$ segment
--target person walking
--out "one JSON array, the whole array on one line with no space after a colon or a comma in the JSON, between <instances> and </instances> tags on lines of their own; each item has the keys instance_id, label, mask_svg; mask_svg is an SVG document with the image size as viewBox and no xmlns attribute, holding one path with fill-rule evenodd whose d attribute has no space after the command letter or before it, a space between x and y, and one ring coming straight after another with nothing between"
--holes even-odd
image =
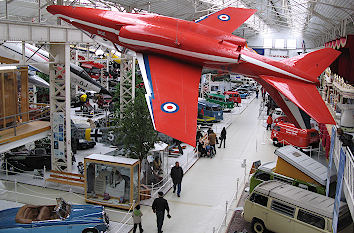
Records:
<instances>
[{"instance_id":1,"label":"person walking","mask_svg":"<svg viewBox=\"0 0 354 233\"><path fill-rule=\"evenodd\" d=\"M212 148L212 149L214 153L215 156L216 152L216 148L215 144L216 146L216 141L217 137L215 133L214 134L213 130L211 130L208 137L209 143Z\"/></svg>"},{"instance_id":2,"label":"person walking","mask_svg":"<svg viewBox=\"0 0 354 233\"><path fill-rule=\"evenodd\" d=\"M225 149L226 134L226 130L224 126L223 128L220 135L220 143L219 148L221 148L223 141L224 143L224 147Z\"/></svg>"},{"instance_id":3,"label":"person walking","mask_svg":"<svg viewBox=\"0 0 354 233\"><path fill-rule=\"evenodd\" d=\"M144 232L143 231L141 222L141 218L143 214L142 213L140 210L140 205L137 205L134 210L132 214L134 226L133 231L133 233L136 233L137 226L139 225L139 229L140 233Z\"/></svg>"},{"instance_id":4,"label":"person walking","mask_svg":"<svg viewBox=\"0 0 354 233\"><path fill-rule=\"evenodd\" d=\"M182 167L179 166L179 162L176 162L174 167L171 169L171 173L170 173L173 183L173 193L175 193L176 191L176 187L177 185L177 196L180 197L181 188L181 184L183 176L183 171Z\"/></svg>"},{"instance_id":5,"label":"person walking","mask_svg":"<svg viewBox=\"0 0 354 233\"><path fill-rule=\"evenodd\" d=\"M256 97L258 100L258 97L259 91L257 87L256 92Z\"/></svg>"},{"instance_id":6,"label":"person walking","mask_svg":"<svg viewBox=\"0 0 354 233\"><path fill-rule=\"evenodd\" d=\"M169 206L167 200L163 198L163 192L159 191L161 192L158 192L159 197L154 200L152 206L153 211L155 214L156 212L158 233L163 233L162 229L165 213L165 209L167 212L167 217L170 218L171 218L170 214L169 213Z\"/></svg>"},{"instance_id":7,"label":"person walking","mask_svg":"<svg viewBox=\"0 0 354 233\"><path fill-rule=\"evenodd\" d=\"M267 119L267 126L266 130L271 129L272 121L273 123L272 114L269 114L268 118Z\"/></svg>"}]
</instances>

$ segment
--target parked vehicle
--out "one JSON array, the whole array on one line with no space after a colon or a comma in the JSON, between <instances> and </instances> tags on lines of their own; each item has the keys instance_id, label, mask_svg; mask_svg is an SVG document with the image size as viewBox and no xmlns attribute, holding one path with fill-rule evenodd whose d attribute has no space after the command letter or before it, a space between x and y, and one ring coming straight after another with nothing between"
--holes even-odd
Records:
<instances>
[{"instance_id":1,"label":"parked vehicle","mask_svg":"<svg viewBox=\"0 0 354 233\"><path fill-rule=\"evenodd\" d=\"M256 88L258 88L254 85L249 85L245 84L243 85L242 85L238 88L242 88L248 90L249 92L256 91Z\"/></svg>"},{"instance_id":2,"label":"parked vehicle","mask_svg":"<svg viewBox=\"0 0 354 233\"><path fill-rule=\"evenodd\" d=\"M274 120L280 117L284 117L285 115L281 109L282 108L275 108L275 109L272 114L272 119Z\"/></svg>"},{"instance_id":3,"label":"parked vehicle","mask_svg":"<svg viewBox=\"0 0 354 233\"><path fill-rule=\"evenodd\" d=\"M32 171L35 169L44 169L44 165L49 171L51 168L51 154L47 152L45 148L36 148L38 149L30 150L26 150L15 152L10 152L4 153L4 161L7 161L2 163L2 169L4 170L13 171L17 172L28 171ZM8 174L12 174L11 172Z\"/></svg>"},{"instance_id":4,"label":"parked vehicle","mask_svg":"<svg viewBox=\"0 0 354 233\"><path fill-rule=\"evenodd\" d=\"M333 217L334 199L287 184L274 180L265 182L257 186L245 201L243 215L245 220L252 223L252 230L257 233L265 232L268 230L279 233L297 232L310 233L329 233L333 232L332 227ZM347 204L340 201L337 232L342 233L353 233L353 221Z\"/></svg>"},{"instance_id":5,"label":"parked vehicle","mask_svg":"<svg viewBox=\"0 0 354 233\"><path fill-rule=\"evenodd\" d=\"M106 232L109 226L109 220L102 206L86 205L70 205L61 198L57 198L57 205L25 205L19 208L13 208L0 211L0 232L12 233L25 232L48 233L48 232L86 233L91 233Z\"/></svg>"},{"instance_id":6,"label":"parked vehicle","mask_svg":"<svg viewBox=\"0 0 354 233\"><path fill-rule=\"evenodd\" d=\"M236 103L237 105L241 103L241 98L240 94L236 91L225 91L223 94L227 97L228 101L230 101Z\"/></svg>"},{"instance_id":7,"label":"parked vehicle","mask_svg":"<svg viewBox=\"0 0 354 233\"><path fill-rule=\"evenodd\" d=\"M81 62L81 67L89 74L92 79L99 80L101 75L101 71L104 67L104 65L91 61L87 61L85 62Z\"/></svg>"},{"instance_id":8,"label":"parked vehicle","mask_svg":"<svg viewBox=\"0 0 354 233\"><path fill-rule=\"evenodd\" d=\"M246 99L250 94L248 90L244 88L238 88L234 91L236 91L240 94L241 98L242 99Z\"/></svg>"},{"instance_id":9,"label":"parked vehicle","mask_svg":"<svg viewBox=\"0 0 354 233\"><path fill-rule=\"evenodd\" d=\"M234 106L234 102L228 100L225 95L215 94L210 94L212 93L208 94L206 100L209 102L219 104L222 108L224 110L231 110Z\"/></svg>"},{"instance_id":10,"label":"parked vehicle","mask_svg":"<svg viewBox=\"0 0 354 233\"><path fill-rule=\"evenodd\" d=\"M315 129L302 129L296 128L294 124L290 123L279 122L273 127L271 135L271 139L273 140L273 144L277 146L286 145L290 145L288 144L301 148L306 148L310 146L316 147L318 144L320 139L318 131Z\"/></svg>"},{"instance_id":11,"label":"parked vehicle","mask_svg":"<svg viewBox=\"0 0 354 233\"><path fill-rule=\"evenodd\" d=\"M205 126L212 126L215 121L216 123L216 121L215 117L204 116L198 115L197 120L197 124L199 124Z\"/></svg>"},{"instance_id":12,"label":"parked vehicle","mask_svg":"<svg viewBox=\"0 0 354 233\"><path fill-rule=\"evenodd\" d=\"M275 150L274 154L278 156L276 166L273 171L278 174L284 175L291 178L320 186L320 185L324 188L326 187L328 174L327 175L328 170L327 166L326 166L312 158L300 150L293 146L289 145L287 146L281 147ZM335 194L337 177L336 176L336 172L330 172L329 196L334 198ZM319 194L323 192L318 189ZM301 187L305 188L304 186Z\"/></svg>"},{"instance_id":13,"label":"parked vehicle","mask_svg":"<svg viewBox=\"0 0 354 233\"><path fill-rule=\"evenodd\" d=\"M326 191L324 186L314 184L297 179L296 179L279 174L275 172L274 171L276 164L275 162L271 162L260 166L252 176L250 180L250 194L254 189L255 187L265 181L273 180L277 180L298 187L314 192L324 195L325 195Z\"/></svg>"},{"instance_id":14,"label":"parked vehicle","mask_svg":"<svg viewBox=\"0 0 354 233\"><path fill-rule=\"evenodd\" d=\"M92 141L88 141L84 139L79 139L78 144L78 145L77 149L79 150L83 150L93 148L96 144L96 142Z\"/></svg>"},{"instance_id":15,"label":"parked vehicle","mask_svg":"<svg viewBox=\"0 0 354 233\"><path fill-rule=\"evenodd\" d=\"M201 99L199 99L198 102L198 118L201 119L207 119L207 122L211 122L213 121L209 118L215 118L214 122L218 122L222 120L223 120L223 112L221 107L219 104L211 103L205 100Z\"/></svg>"},{"instance_id":16,"label":"parked vehicle","mask_svg":"<svg viewBox=\"0 0 354 233\"><path fill-rule=\"evenodd\" d=\"M284 115L285 116L279 116L276 118L275 119L273 118L272 128L274 128L275 124L279 123L280 122L289 122L288 117Z\"/></svg>"}]
</instances>

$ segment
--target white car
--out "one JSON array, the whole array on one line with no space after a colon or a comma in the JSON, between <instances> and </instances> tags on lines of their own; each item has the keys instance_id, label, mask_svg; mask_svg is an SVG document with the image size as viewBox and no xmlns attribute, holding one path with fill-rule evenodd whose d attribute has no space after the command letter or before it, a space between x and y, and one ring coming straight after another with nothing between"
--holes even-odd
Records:
<instances>
[{"instance_id":1,"label":"white car","mask_svg":"<svg viewBox=\"0 0 354 233\"><path fill-rule=\"evenodd\" d=\"M281 109L282 108L276 108L272 114L273 121L277 118L281 116L285 116L285 115Z\"/></svg>"}]
</instances>

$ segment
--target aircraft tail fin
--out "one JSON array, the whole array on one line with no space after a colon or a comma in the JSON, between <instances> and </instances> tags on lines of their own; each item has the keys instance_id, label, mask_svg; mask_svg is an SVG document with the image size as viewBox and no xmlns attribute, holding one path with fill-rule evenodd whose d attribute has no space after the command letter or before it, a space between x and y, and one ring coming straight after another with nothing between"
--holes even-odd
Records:
<instances>
[{"instance_id":1,"label":"aircraft tail fin","mask_svg":"<svg viewBox=\"0 0 354 233\"><path fill-rule=\"evenodd\" d=\"M229 7L222 10L209 15L201 19L196 21L196 23L204 24L204 25L219 29L220 30L231 33L233 32L241 25L251 16L258 10L253 9L239 8Z\"/></svg>"},{"instance_id":2,"label":"aircraft tail fin","mask_svg":"<svg viewBox=\"0 0 354 233\"><path fill-rule=\"evenodd\" d=\"M309 81L317 82L317 77L342 53L332 48L324 48L319 50L309 53L282 60L281 62L304 72L311 76L312 80Z\"/></svg>"}]
</instances>

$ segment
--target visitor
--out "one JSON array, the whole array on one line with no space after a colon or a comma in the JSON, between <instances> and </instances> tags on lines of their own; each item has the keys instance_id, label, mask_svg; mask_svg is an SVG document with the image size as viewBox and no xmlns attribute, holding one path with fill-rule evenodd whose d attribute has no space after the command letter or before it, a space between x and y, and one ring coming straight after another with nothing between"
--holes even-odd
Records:
<instances>
[{"instance_id":1,"label":"visitor","mask_svg":"<svg viewBox=\"0 0 354 233\"><path fill-rule=\"evenodd\" d=\"M272 115L273 114L269 114L268 118L267 119L267 126L266 130L271 129L271 126L273 122Z\"/></svg>"},{"instance_id":2,"label":"visitor","mask_svg":"<svg viewBox=\"0 0 354 233\"><path fill-rule=\"evenodd\" d=\"M139 229L140 233L144 232L143 231L142 225L141 222L141 218L143 215L141 211L140 210L140 205L137 205L134 210L132 214L134 226L133 231L133 233L135 233L138 225L139 225Z\"/></svg>"},{"instance_id":3,"label":"visitor","mask_svg":"<svg viewBox=\"0 0 354 233\"><path fill-rule=\"evenodd\" d=\"M224 143L224 147L225 149L226 134L226 130L224 126L221 132L220 139L220 143L219 148L221 148L223 141Z\"/></svg>"},{"instance_id":4,"label":"visitor","mask_svg":"<svg viewBox=\"0 0 354 233\"><path fill-rule=\"evenodd\" d=\"M163 198L163 192L159 191L161 192L158 192L159 197L154 200L152 206L153 211L155 214L156 212L158 233L162 233L163 232L162 229L164 219L165 211L166 210L168 214L167 215L168 218L172 218L171 217L169 213L169 206L167 200Z\"/></svg>"},{"instance_id":5,"label":"visitor","mask_svg":"<svg viewBox=\"0 0 354 233\"><path fill-rule=\"evenodd\" d=\"M176 162L174 167L171 170L171 175L170 173L173 183L173 193L175 193L176 192L176 188L177 186L177 196L180 197L181 188L181 184L183 176L183 171L182 167L179 166L179 162Z\"/></svg>"},{"instance_id":6,"label":"visitor","mask_svg":"<svg viewBox=\"0 0 354 233\"><path fill-rule=\"evenodd\" d=\"M216 153L216 145L215 147L216 143L217 137L215 133L214 133L212 129L211 132L210 132L208 137L209 143L212 148L214 152L215 155Z\"/></svg>"}]
</instances>

